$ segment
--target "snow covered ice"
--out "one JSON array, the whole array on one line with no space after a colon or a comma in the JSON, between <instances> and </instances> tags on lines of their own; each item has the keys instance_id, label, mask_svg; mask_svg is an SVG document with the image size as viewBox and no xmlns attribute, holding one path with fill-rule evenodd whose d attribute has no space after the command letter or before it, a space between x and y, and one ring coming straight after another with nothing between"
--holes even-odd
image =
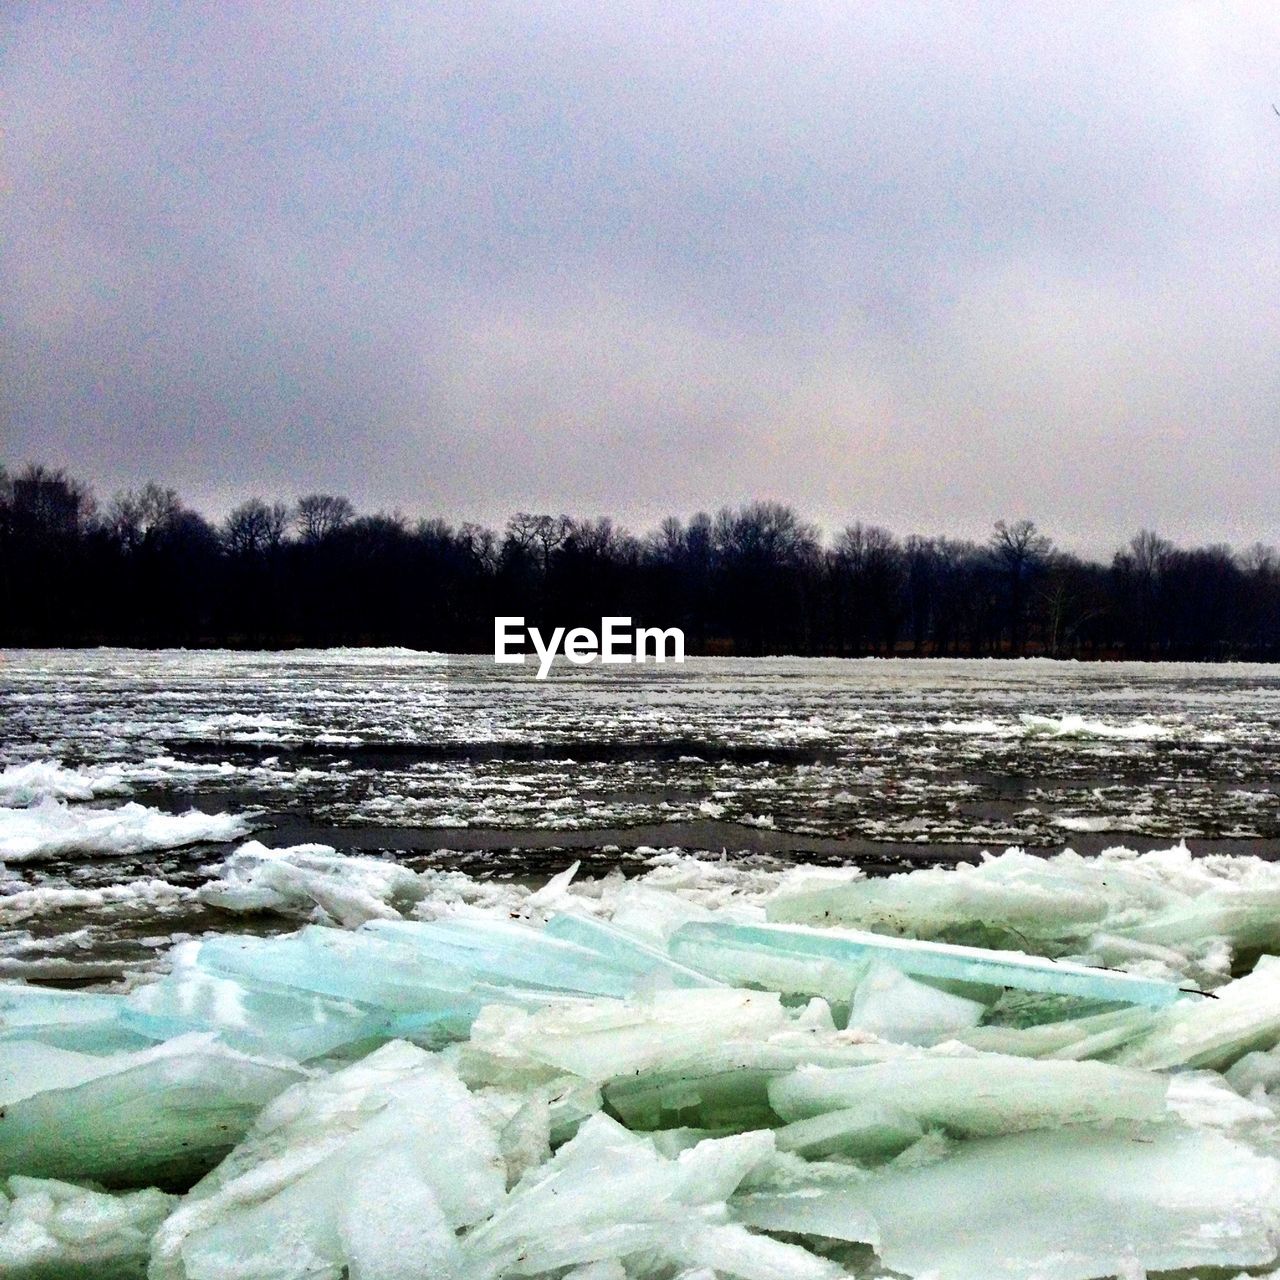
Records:
<instances>
[{"instance_id":1,"label":"snow covered ice","mask_svg":"<svg viewBox=\"0 0 1280 1280\"><path fill-rule=\"evenodd\" d=\"M15 727L0 752L0 1143L0 1276L175 1280L868 1280L1073 1280L1261 1276L1280 1269L1280 864L1262 856L1275 814L1267 761L1280 738L1280 684L1265 670L1161 671L1186 696L1176 703L1134 668L1084 676L1051 664L873 664L779 663L776 682L726 663L604 685L553 676L538 698L415 654L133 655L82 655L73 699L66 655L18 656L0 679L0 707ZM1016 780L1013 797L994 795L994 776Z\"/></svg>"},{"instance_id":2,"label":"snow covered ice","mask_svg":"<svg viewBox=\"0 0 1280 1280\"><path fill-rule=\"evenodd\" d=\"M115 1194L56 1180L14 1176L0 1183L0 1257L4 1262L4 1274L17 1280L128 1280L141 1274L148 1263L153 1235L174 1206L175 1198L153 1189Z\"/></svg>"},{"instance_id":3,"label":"snow covered ice","mask_svg":"<svg viewBox=\"0 0 1280 1280\"><path fill-rule=\"evenodd\" d=\"M425 895L412 871L379 859L342 858L325 845L297 846L285 852L252 841L240 846L221 868L219 877L203 885L198 894L203 902L231 911L257 911L318 917L340 925L356 925L375 918L397 915L396 907L409 905Z\"/></svg>"}]
</instances>

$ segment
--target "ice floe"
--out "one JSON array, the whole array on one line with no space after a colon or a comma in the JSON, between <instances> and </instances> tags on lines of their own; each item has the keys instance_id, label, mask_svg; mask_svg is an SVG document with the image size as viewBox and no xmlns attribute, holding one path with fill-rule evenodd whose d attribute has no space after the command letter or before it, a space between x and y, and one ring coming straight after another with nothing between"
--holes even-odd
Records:
<instances>
[{"instance_id":1,"label":"ice floe","mask_svg":"<svg viewBox=\"0 0 1280 1280\"><path fill-rule=\"evenodd\" d=\"M271 912L353 927L374 918L399 916L427 895L425 885L412 871L387 860L342 856L329 846L314 844L273 849L253 840L239 847L221 867L219 876L202 886L197 894L204 903L235 912Z\"/></svg>"},{"instance_id":2,"label":"ice floe","mask_svg":"<svg viewBox=\"0 0 1280 1280\"><path fill-rule=\"evenodd\" d=\"M152 877L93 888L47 885L29 887L23 882L0 883L0 926L11 925L66 911L109 908L142 908L159 911L188 900L193 891L161 879Z\"/></svg>"},{"instance_id":3,"label":"ice floe","mask_svg":"<svg viewBox=\"0 0 1280 1280\"><path fill-rule=\"evenodd\" d=\"M175 815L133 802L112 808L71 805L47 795L29 808L0 808L0 861L17 862L78 854L106 857L181 847L203 842L226 842L248 834L252 824L248 817L231 813L209 814L193 809Z\"/></svg>"},{"instance_id":4,"label":"ice floe","mask_svg":"<svg viewBox=\"0 0 1280 1280\"><path fill-rule=\"evenodd\" d=\"M293 804L305 785L337 823L416 826L613 828L641 823L772 818L777 831L895 840L1052 845L1063 837L1054 817L1085 818L1158 838L1280 835L1280 801L1270 783L1280 715L1273 670L1225 665L912 662L698 659L633 682L549 681L534 695L515 682L496 687L482 661L372 651L329 659L317 654L139 653L117 651L7 654L0 689L0 766L55 760L88 779L115 773L126 785L194 788L205 794L249 787L268 809ZM555 746L572 741L604 749L599 760L557 756ZM476 748L514 743L527 749L521 758L477 758ZM630 749L678 739L683 745L671 759ZM1090 795L1105 770L1105 805ZM1134 757L1148 762L1142 771L1115 766Z\"/></svg>"},{"instance_id":5,"label":"ice floe","mask_svg":"<svg viewBox=\"0 0 1280 1280\"><path fill-rule=\"evenodd\" d=\"M128 790L120 775L110 768L98 768L84 771L66 768L56 760L37 760L0 769L0 806L11 808L24 807L49 797L61 800L88 800L97 796L117 793Z\"/></svg>"},{"instance_id":6,"label":"ice floe","mask_svg":"<svg viewBox=\"0 0 1280 1280\"><path fill-rule=\"evenodd\" d=\"M1166 725L1141 720L1120 724L1113 724L1088 718L1078 714L1069 714L1057 717L1023 714L1019 721L1026 735L1059 738L1091 738L1130 741L1148 741L1169 736L1171 731Z\"/></svg>"}]
</instances>

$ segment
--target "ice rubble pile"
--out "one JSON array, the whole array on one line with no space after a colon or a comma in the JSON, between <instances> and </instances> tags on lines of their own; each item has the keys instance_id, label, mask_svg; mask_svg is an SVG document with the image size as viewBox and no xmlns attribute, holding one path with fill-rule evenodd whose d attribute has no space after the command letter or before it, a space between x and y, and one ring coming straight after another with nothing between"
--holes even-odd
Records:
<instances>
[{"instance_id":1,"label":"ice rubble pile","mask_svg":"<svg viewBox=\"0 0 1280 1280\"><path fill-rule=\"evenodd\" d=\"M874 880L812 869L794 875L767 904L770 921L849 926L911 937L1002 947L1023 947L1047 956L1082 955L1094 964L1135 968L1164 975L1187 975L1211 982L1229 973L1234 955L1280 950L1280 866L1256 858L1219 855L1193 859L1184 846L1140 855L1118 848L1087 859L1070 851L1046 860L1016 849L950 870L931 868Z\"/></svg>"},{"instance_id":2,"label":"ice rubble pile","mask_svg":"<svg viewBox=\"0 0 1280 1280\"><path fill-rule=\"evenodd\" d=\"M0 768L0 806L16 808L26 807L46 798L82 801L127 790L118 772L110 767L100 767L83 771L65 767L59 761L41 759Z\"/></svg>"},{"instance_id":3,"label":"ice rubble pile","mask_svg":"<svg viewBox=\"0 0 1280 1280\"><path fill-rule=\"evenodd\" d=\"M252 827L250 816L225 813L209 814L193 809L174 815L131 801L107 808L81 802L128 792L127 773L146 774L136 766L95 766L82 771L68 768L57 761L37 760L0 769L0 864L57 858L75 854L97 856L124 856L206 842L220 843L246 836Z\"/></svg>"},{"instance_id":4,"label":"ice rubble pile","mask_svg":"<svg viewBox=\"0 0 1280 1280\"><path fill-rule=\"evenodd\" d=\"M217 935L176 948L169 973L126 992L59 992L9 985L0 990L0 1274L23 1276L149 1276L154 1280L246 1280L273 1277L613 1280L823 1280L843 1276L1074 1280L1199 1268L1275 1267L1280 1238L1280 871L1255 859L1191 859L1185 852L1039 860L1014 852L956 872L921 871L878 881L813 869L774 874L666 854L646 877L574 884L568 872L537 892L487 890L314 846L282 853L251 844L232 858L207 898L228 909L308 914L325 921L282 936Z\"/></svg>"}]
</instances>

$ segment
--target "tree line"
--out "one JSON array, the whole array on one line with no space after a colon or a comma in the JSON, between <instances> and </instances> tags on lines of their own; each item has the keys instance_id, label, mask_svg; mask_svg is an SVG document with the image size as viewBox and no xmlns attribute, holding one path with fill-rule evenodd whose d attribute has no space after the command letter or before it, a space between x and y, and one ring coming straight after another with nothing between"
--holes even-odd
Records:
<instances>
[{"instance_id":1,"label":"tree line","mask_svg":"<svg viewBox=\"0 0 1280 1280\"><path fill-rule=\"evenodd\" d=\"M639 537L606 519L517 512L502 530L384 513L360 514L344 496L311 493L291 504L249 498L217 524L188 507L173 489L151 483L99 505L89 486L63 472L31 464L11 475L0 466L0 645L270 646L393 645L458 652L490 652L495 614L522 614L532 626L597 626L602 615L630 615L637 625L683 628L689 653L959 656L1046 655L1055 657L1219 660L1280 658L1280 559L1272 547L1181 546L1145 529L1103 563L1062 551L1028 519L997 522L986 541L915 535L901 538L878 526L852 523L827 540L791 507L766 500L682 519L673 516Z\"/></svg>"}]
</instances>

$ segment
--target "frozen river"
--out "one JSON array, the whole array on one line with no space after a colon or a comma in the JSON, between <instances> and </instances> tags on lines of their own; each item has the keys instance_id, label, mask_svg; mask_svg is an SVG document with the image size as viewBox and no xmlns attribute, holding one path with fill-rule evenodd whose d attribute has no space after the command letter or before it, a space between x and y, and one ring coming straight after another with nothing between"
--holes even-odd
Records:
<instances>
[{"instance_id":1,"label":"frozen river","mask_svg":"<svg viewBox=\"0 0 1280 1280\"><path fill-rule=\"evenodd\" d=\"M667 669L564 669L546 683L481 660L393 652L261 653L5 653L0 678L0 974L0 1017L0 1272L7 1276L188 1280L432 1277L450 1280L1001 1280L1280 1275L1280 873L1275 760L1280 736L1280 670L978 662L695 661Z\"/></svg>"},{"instance_id":2,"label":"frozen river","mask_svg":"<svg viewBox=\"0 0 1280 1280\"><path fill-rule=\"evenodd\" d=\"M1160 848L1185 840L1193 852L1276 854L1280 847L1280 670L1267 667L973 661L691 660L683 666L612 669L559 667L545 683L488 659L369 650L278 653L92 651L11 651L0 655L0 968L7 975L83 983L152 963L174 938L245 925L194 895L248 837L276 847L313 843L489 881L534 884L579 858L590 873L642 870L659 849L741 855L747 868L855 861L874 871L916 861L974 859L984 850Z\"/></svg>"}]
</instances>

